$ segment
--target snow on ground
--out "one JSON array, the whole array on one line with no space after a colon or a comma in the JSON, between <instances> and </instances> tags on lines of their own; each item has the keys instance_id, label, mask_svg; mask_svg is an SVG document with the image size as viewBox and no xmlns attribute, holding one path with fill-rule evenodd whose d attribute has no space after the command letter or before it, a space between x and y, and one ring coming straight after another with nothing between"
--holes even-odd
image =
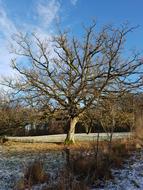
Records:
<instances>
[{"instance_id":1,"label":"snow on ground","mask_svg":"<svg viewBox=\"0 0 143 190\"><path fill-rule=\"evenodd\" d=\"M42 160L44 164L45 170L48 173L50 173L51 177L52 178L56 177L54 176L63 165L64 161L63 156L61 152L51 152L40 154L42 153L38 154L34 153L35 154L29 153L27 153L23 155L19 154L9 154L5 153L0 147L0 190L13 190L17 180L24 176L23 172L28 164L38 159ZM33 188L34 190L39 190L41 189L39 185L37 189L37 187Z\"/></svg>"},{"instance_id":2,"label":"snow on ground","mask_svg":"<svg viewBox=\"0 0 143 190\"><path fill-rule=\"evenodd\" d=\"M143 190L143 149L142 151L134 152L132 156L131 156L129 160L127 160L123 168L123 169L118 170L114 170L112 171L115 178L111 181L109 181L105 184L104 184L103 188L93 188L93 190L134 190L138 189L139 190Z\"/></svg>"},{"instance_id":3,"label":"snow on ground","mask_svg":"<svg viewBox=\"0 0 143 190\"><path fill-rule=\"evenodd\" d=\"M57 172L63 166L64 162L64 158L62 152L50 152L41 154L37 154L27 153L23 155L19 154L6 154L0 146L0 190L12 190L17 180L21 178L23 174L24 169L28 163L32 162L36 159L41 158L45 164L45 170L52 175L54 176ZM124 165L123 169L114 170L112 171L115 178L111 181L106 182L102 188L94 188L93 186L92 190L134 190L138 189L139 190L143 190L143 150L135 152L134 152L130 159L126 161L125 165ZM39 186L35 186L32 190L38 190L43 189Z\"/></svg>"}]
</instances>

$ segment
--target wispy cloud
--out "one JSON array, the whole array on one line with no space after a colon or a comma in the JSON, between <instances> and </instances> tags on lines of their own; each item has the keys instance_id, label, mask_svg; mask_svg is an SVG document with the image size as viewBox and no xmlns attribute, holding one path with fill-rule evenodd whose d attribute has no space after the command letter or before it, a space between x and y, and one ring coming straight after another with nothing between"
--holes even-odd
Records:
<instances>
[{"instance_id":1,"label":"wispy cloud","mask_svg":"<svg viewBox=\"0 0 143 190\"><path fill-rule=\"evenodd\" d=\"M70 0L73 6L74 5L75 6L76 5L78 0Z\"/></svg>"},{"instance_id":2,"label":"wispy cloud","mask_svg":"<svg viewBox=\"0 0 143 190\"><path fill-rule=\"evenodd\" d=\"M12 35L11 34L16 32L16 30L17 32L16 27L13 21L10 19L9 18L6 11L2 5L2 3L0 3L0 31L3 35L4 37L8 38Z\"/></svg>"},{"instance_id":3,"label":"wispy cloud","mask_svg":"<svg viewBox=\"0 0 143 190\"><path fill-rule=\"evenodd\" d=\"M0 3L0 33L2 37L0 39L0 72L1 74L6 76L7 75L13 72L11 68L10 67L10 61L13 56L9 53L8 49L8 45L11 38L11 36L12 34L17 32L16 27L14 23L11 19L10 20L5 9L1 1Z\"/></svg>"},{"instance_id":4,"label":"wispy cloud","mask_svg":"<svg viewBox=\"0 0 143 190\"><path fill-rule=\"evenodd\" d=\"M43 27L45 28L49 27L56 18L58 18L59 14L59 11L61 6L58 0L51 0L49 1L39 2L37 6L37 10L38 16Z\"/></svg>"},{"instance_id":5,"label":"wispy cloud","mask_svg":"<svg viewBox=\"0 0 143 190\"><path fill-rule=\"evenodd\" d=\"M45 37L50 37L49 29L52 25L54 20L59 16L61 5L59 1L60 0L39 0L37 4L33 5L34 13L34 17L36 14L36 18L38 22L32 23L30 24L25 21L27 20L22 20L21 23L21 30L24 32L31 32L35 31L38 36L43 39L47 38ZM0 75L12 75L14 72L10 66L11 58L15 57L13 56L15 55L10 54L8 48L9 43L11 40L11 36L18 31L17 28L17 23L14 22L13 18L9 16L8 11L4 4L4 3L5 2L0 0Z\"/></svg>"}]
</instances>

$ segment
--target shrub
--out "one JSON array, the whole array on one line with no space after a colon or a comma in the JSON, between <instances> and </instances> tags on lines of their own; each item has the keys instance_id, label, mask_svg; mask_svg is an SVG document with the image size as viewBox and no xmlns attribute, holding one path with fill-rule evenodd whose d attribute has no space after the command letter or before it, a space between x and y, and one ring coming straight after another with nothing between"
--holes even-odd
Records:
<instances>
[{"instance_id":1,"label":"shrub","mask_svg":"<svg viewBox=\"0 0 143 190\"><path fill-rule=\"evenodd\" d=\"M30 186L35 184L42 183L43 183L48 180L48 176L44 171L43 167L43 163L39 160L34 161L31 165L30 164L26 170L25 174L25 178Z\"/></svg>"}]
</instances>

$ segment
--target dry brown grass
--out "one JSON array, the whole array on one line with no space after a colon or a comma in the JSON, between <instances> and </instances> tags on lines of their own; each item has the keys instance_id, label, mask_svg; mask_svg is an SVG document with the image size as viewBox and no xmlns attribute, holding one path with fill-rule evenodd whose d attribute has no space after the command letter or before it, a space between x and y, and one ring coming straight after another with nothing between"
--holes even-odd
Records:
<instances>
[{"instance_id":1,"label":"dry brown grass","mask_svg":"<svg viewBox=\"0 0 143 190\"><path fill-rule=\"evenodd\" d=\"M3 144L4 149L9 152L20 152L18 153L25 152L34 152L32 153L40 152L55 151L59 151L64 150L68 147L70 150L75 151L81 151L90 150L94 148L92 147L96 147L96 142L76 142L76 144L71 145L67 146L62 143L31 143L13 142L8 141ZM134 150L137 143L140 143L140 141L138 141L138 139L133 138L135 139L130 139L114 140L112 143L112 147L117 146L121 144L124 144L128 150L129 149ZM102 151L106 153L108 151L107 146L108 142L106 141L103 141L99 142L99 148L103 150Z\"/></svg>"},{"instance_id":2,"label":"dry brown grass","mask_svg":"<svg viewBox=\"0 0 143 190\"><path fill-rule=\"evenodd\" d=\"M14 188L14 190L20 190L31 189L32 186L37 184L41 184L47 182L48 182L49 178L48 174L46 174L44 170L43 164L40 160L36 160L28 166L27 167L24 173L24 177L20 179L17 183Z\"/></svg>"},{"instance_id":3,"label":"dry brown grass","mask_svg":"<svg viewBox=\"0 0 143 190\"><path fill-rule=\"evenodd\" d=\"M61 150L65 152L66 158L66 164L62 171L59 171L58 176L56 183L52 184L48 184L47 189L45 190L88 190L90 185L94 184L98 188L100 185L99 181L105 181L113 178L111 170L113 168L119 168L123 167L125 160L131 155L132 151L136 151L138 140L134 138L130 139L125 139L113 141L112 148L109 152L109 145L107 141L99 142L98 154L96 154L97 147L95 142L89 143L77 143L76 145L64 146L63 144L35 143L6 143L5 146L8 149L19 151L35 151L33 152L42 151L47 151L54 150L56 151ZM46 182L50 181L48 175L43 172L43 167L42 163L38 161L29 166L28 167L25 173L24 181L20 180L20 184L22 188L25 183L31 187L33 184Z\"/></svg>"},{"instance_id":4,"label":"dry brown grass","mask_svg":"<svg viewBox=\"0 0 143 190\"><path fill-rule=\"evenodd\" d=\"M42 153L50 151L61 151L65 149L67 147L71 149L69 150L73 150L77 151L81 149L81 148L85 150L87 149L91 149L92 147L90 142L77 142L76 144L70 145L65 145L62 143L29 143L13 142L8 141L4 143L3 146L6 152L12 153L10 152L15 152L20 154L21 153L37 153L41 152Z\"/></svg>"},{"instance_id":5,"label":"dry brown grass","mask_svg":"<svg viewBox=\"0 0 143 190\"><path fill-rule=\"evenodd\" d=\"M43 183L47 181L48 181L49 177L48 178L48 173L47 175L44 171L43 163L39 160L36 160L38 161L34 161L31 165L30 164L27 168L24 175L28 186L31 186L39 183Z\"/></svg>"},{"instance_id":6,"label":"dry brown grass","mask_svg":"<svg viewBox=\"0 0 143 190\"><path fill-rule=\"evenodd\" d=\"M5 144L4 142L3 148L4 146L5 150L13 152L15 151L18 152L44 152L50 150L59 150L63 149L64 145L60 144L52 143L28 143L12 142L6 142Z\"/></svg>"},{"instance_id":7,"label":"dry brown grass","mask_svg":"<svg viewBox=\"0 0 143 190\"><path fill-rule=\"evenodd\" d=\"M90 150L83 147L78 152L71 152L69 164L70 171L72 171L75 176L78 176L78 179L86 182L86 184L90 184L94 183L95 185L98 180L100 180L105 181L113 178L111 171L112 168L122 168L126 160L130 157L131 153L137 149L136 144L139 142L135 139L121 139L123 140L119 140L113 141L111 150L109 152L109 145L107 141L105 141L99 142L99 147L98 154L96 154L96 143L92 143L90 146Z\"/></svg>"},{"instance_id":8,"label":"dry brown grass","mask_svg":"<svg viewBox=\"0 0 143 190\"><path fill-rule=\"evenodd\" d=\"M143 141L143 116L142 118L141 116L136 119L135 133L136 138L137 138L142 141Z\"/></svg>"}]
</instances>

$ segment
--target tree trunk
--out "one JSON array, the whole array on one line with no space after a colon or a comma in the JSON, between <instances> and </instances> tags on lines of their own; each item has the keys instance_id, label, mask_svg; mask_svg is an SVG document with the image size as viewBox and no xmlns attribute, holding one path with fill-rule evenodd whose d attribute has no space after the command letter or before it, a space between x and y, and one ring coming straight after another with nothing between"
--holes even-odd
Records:
<instances>
[{"instance_id":1,"label":"tree trunk","mask_svg":"<svg viewBox=\"0 0 143 190\"><path fill-rule=\"evenodd\" d=\"M65 140L65 144L71 144L75 143L74 135L75 133L75 127L77 123L79 120L79 118L77 117L73 117L75 118L71 118L70 122L70 126L69 130L67 134L67 136Z\"/></svg>"}]
</instances>

